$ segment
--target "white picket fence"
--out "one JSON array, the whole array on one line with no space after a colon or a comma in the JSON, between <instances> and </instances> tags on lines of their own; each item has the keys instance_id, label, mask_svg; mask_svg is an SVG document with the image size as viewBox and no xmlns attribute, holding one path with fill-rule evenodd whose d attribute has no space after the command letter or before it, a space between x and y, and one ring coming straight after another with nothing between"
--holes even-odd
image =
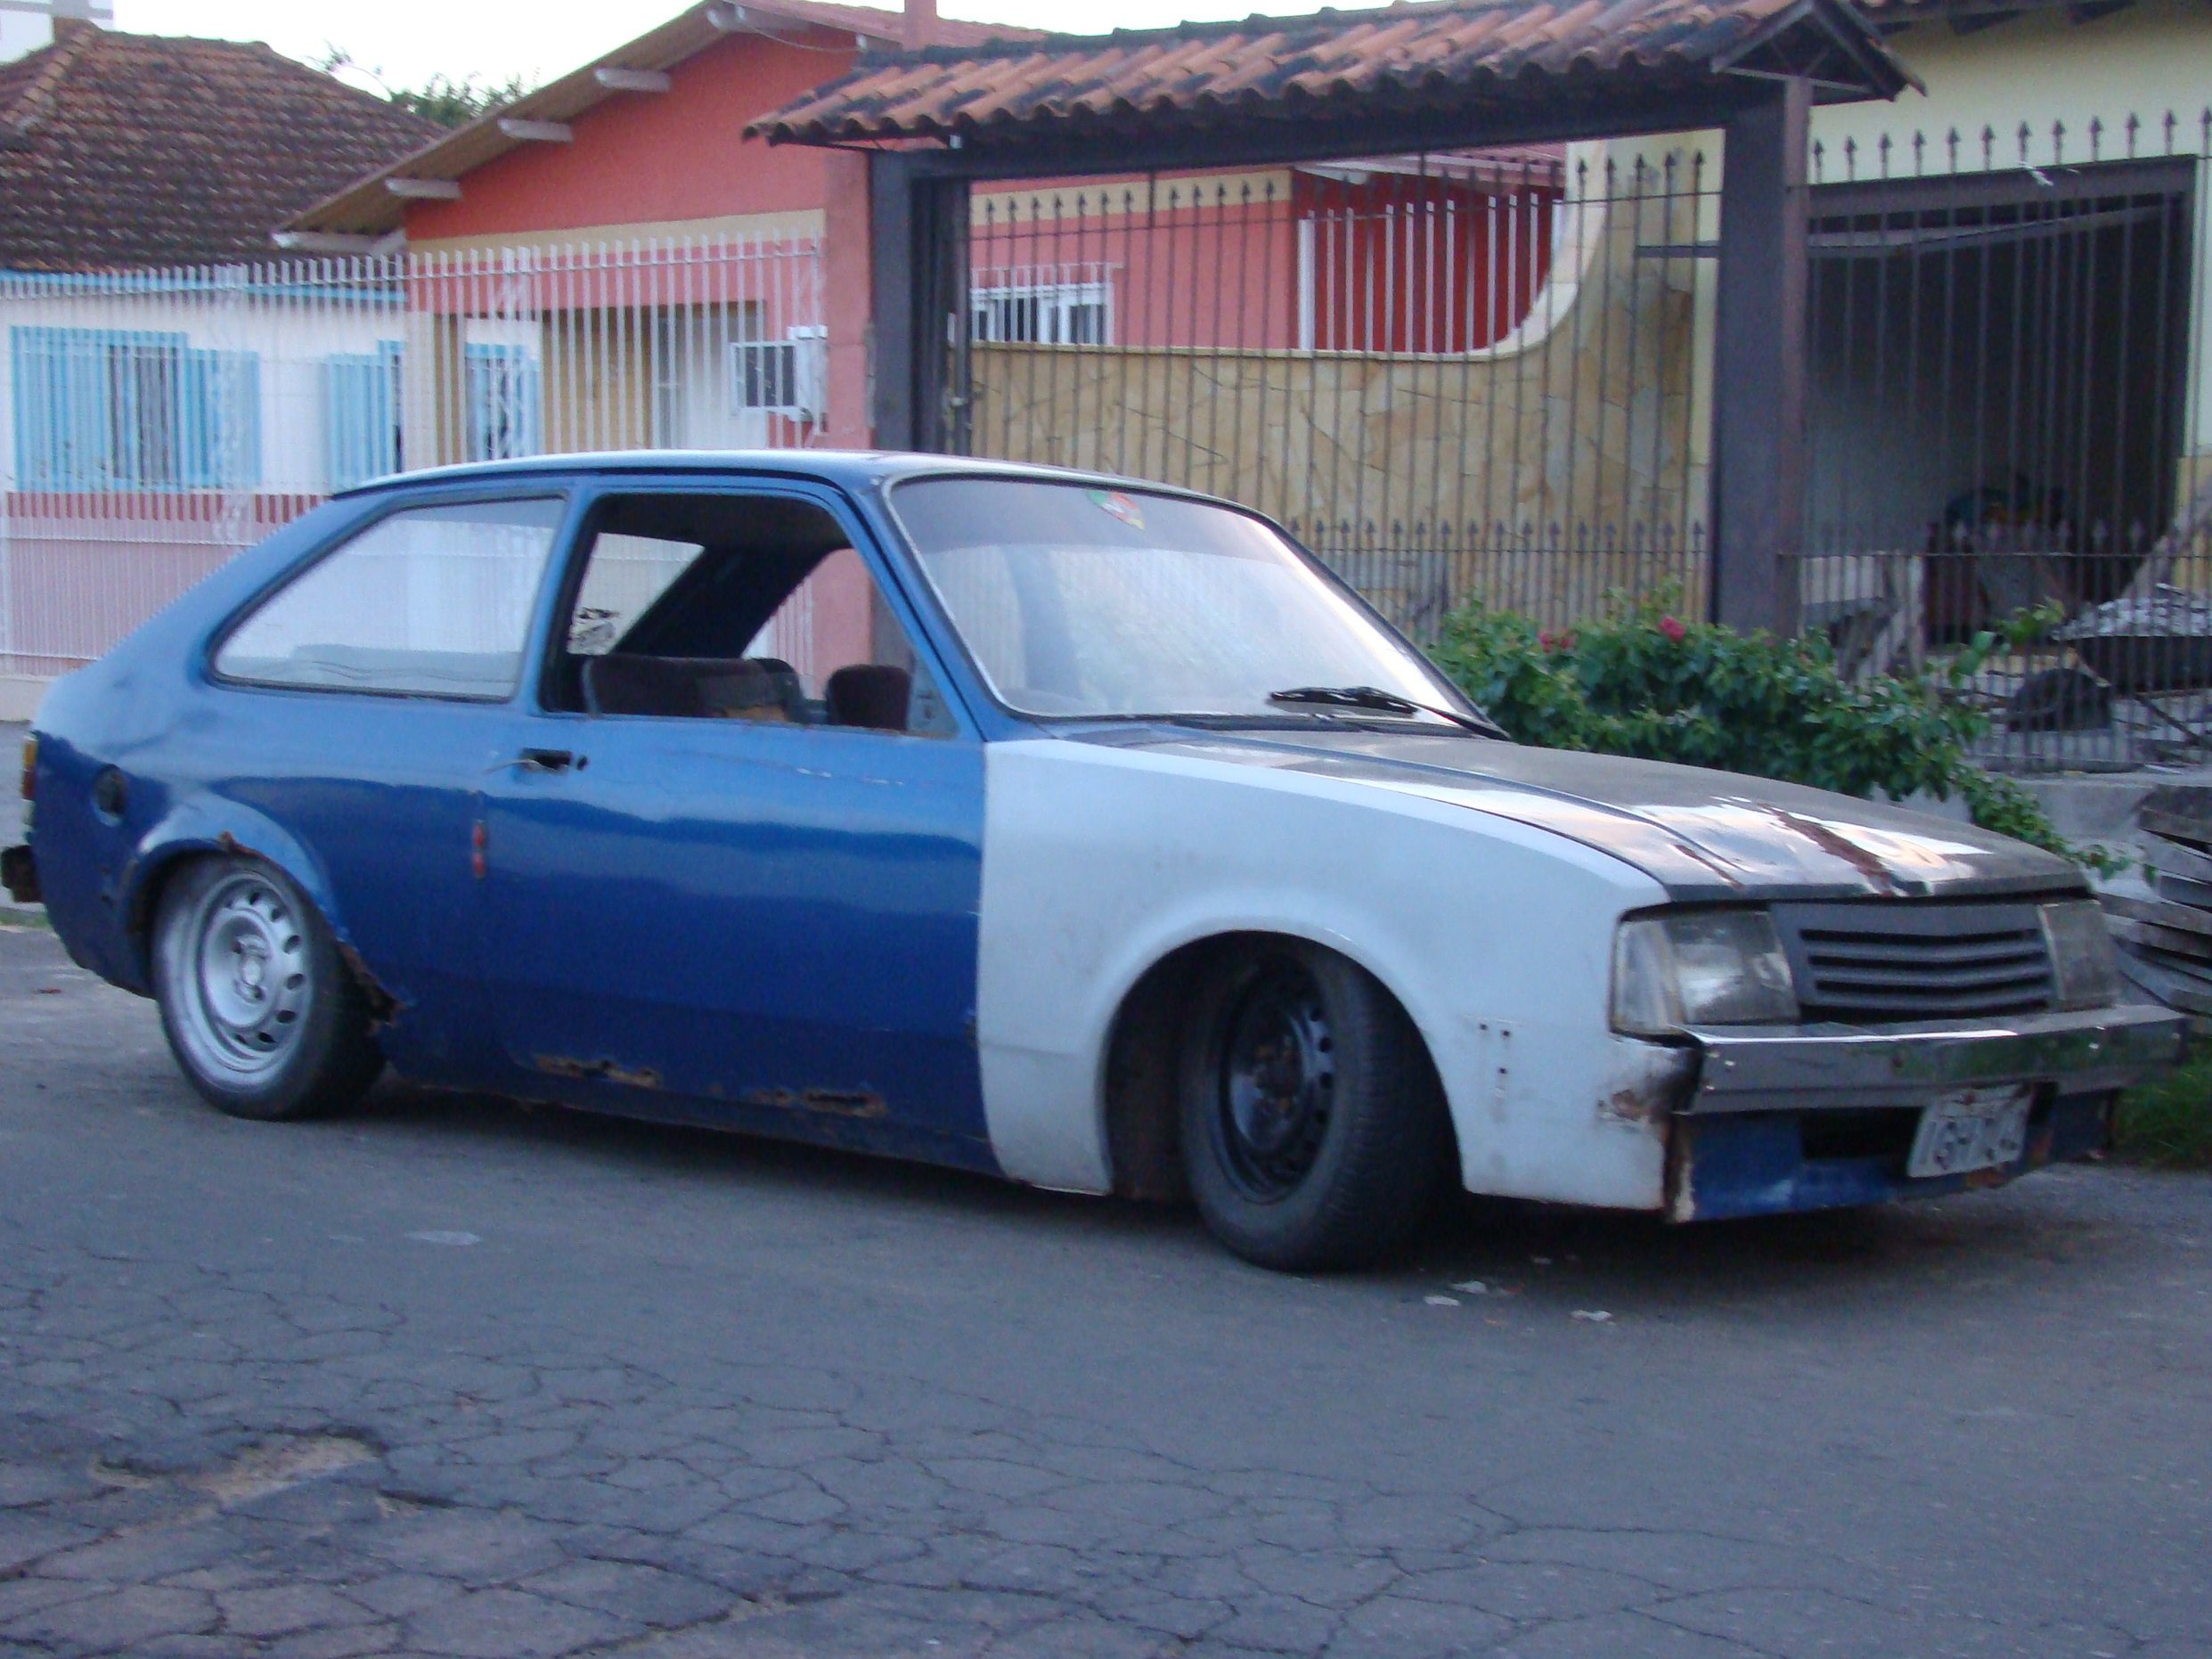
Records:
<instances>
[{"instance_id":1,"label":"white picket fence","mask_svg":"<svg viewBox=\"0 0 2212 1659\"><path fill-rule=\"evenodd\" d=\"M494 249L131 273L0 274L0 679L45 678L90 660L235 552L341 489L383 474L460 461L647 446L720 449L796 446L813 442L822 425L825 339L819 241L811 236L728 237Z\"/></svg>"}]
</instances>

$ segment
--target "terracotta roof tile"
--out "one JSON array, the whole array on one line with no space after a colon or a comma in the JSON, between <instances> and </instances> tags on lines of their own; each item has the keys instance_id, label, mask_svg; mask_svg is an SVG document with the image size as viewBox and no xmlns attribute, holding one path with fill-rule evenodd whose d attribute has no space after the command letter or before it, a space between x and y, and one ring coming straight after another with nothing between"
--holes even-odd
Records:
<instances>
[{"instance_id":1,"label":"terracotta roof tile","mask_svg":"<svg viewBox=\"0 0 2212 1659\"><path fill-rule=\"evenodd\" d=\"M1650 85L1682 84L1726 71L1793 35L1786 58L1791 71L1835 75L1826 96L1890 96L1910 80L1860 14L1838 0L1447 0L1385 8L1180 27L867 58L847 77L816 90L747 129L773 142L831 143L961 135L984 142L1143 122L1190 128L1250 117L1316 118L1383 103L1396 110L1511 94L1536 100L1566 77L1611 76Z\"/></svg>"},{"instance_id":2,"label":"terracotta roof tile","mask_svg":"<svg viewBox=\"0 0 2212 1659\"><path fill-rule=\"evenodd\" d=\"M258 44L126 34L64 20L53 45L0 68L0 268L56 270L192 264L269 258L273 227L339 185L421 144L438 131L432 124Z\"/></svg>"}]
</instances>

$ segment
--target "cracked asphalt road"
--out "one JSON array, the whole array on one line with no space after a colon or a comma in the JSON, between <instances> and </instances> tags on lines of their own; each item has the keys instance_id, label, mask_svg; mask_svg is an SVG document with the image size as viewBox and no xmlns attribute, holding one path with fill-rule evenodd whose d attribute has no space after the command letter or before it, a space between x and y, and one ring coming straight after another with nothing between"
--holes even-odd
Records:
<instances>
[{"instance_id":1,"label":"cracked asphalt road","mask_svg":"<svg viewBox=\"0 0 2212 1659\"><path fill-rule=\"evenodd\" d=\"M324 1124L249 1126L203 1108L170 1069L151 1008L69 968L49 934L0 930L0 1655L801 1656L1374 1655L2183 1655L2212 1653L2212 1184L2091 1167L1921 1208L1679 1232L1639 1221L1465 1205L1404 1269L1328 1281L1270 1277L1224 1256L1188 1218L790 1148L386 1088L361 1116Z\"/></svg>"}]
</instances>

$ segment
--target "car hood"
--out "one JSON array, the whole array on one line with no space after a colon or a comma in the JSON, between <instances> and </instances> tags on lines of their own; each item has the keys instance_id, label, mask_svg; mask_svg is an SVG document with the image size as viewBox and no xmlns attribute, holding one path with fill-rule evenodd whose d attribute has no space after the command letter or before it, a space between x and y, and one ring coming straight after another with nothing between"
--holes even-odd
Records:
<instances>
[{"instance_id":1,"label":"car hood","mask_svg":"<svg viewBox=\"0 0 2212 1659\"><path fill-rule=\"evenodd\" d=\"M2079 890L2084 879L2070 862L2016 840L1949 820L1796 785L1684 765L1547 749L1459 735L1339 729L1233 731L1151 724L1068 734L1078 740L1229 764L1299 772L1406 793L1550 831L1620 859L1658 880L1676 901L1980 895Z\"/></svg>"}]
</instances>

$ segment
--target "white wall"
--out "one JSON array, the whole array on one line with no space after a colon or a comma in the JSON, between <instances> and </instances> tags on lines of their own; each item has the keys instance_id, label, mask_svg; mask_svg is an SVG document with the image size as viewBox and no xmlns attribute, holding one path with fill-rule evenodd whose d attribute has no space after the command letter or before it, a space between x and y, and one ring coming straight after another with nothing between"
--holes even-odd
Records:
<instances>
[{"instance_id":1,"label":"white wall","mask_svg":"<svg viewBox=\"0 0 2212 1659\"><path fill-rule=\"evenodd\" d=\"M0 279L0 478L12 482L17 472L11 330L19 327L182 333L192 348L253 353L257 358L261 459L259 487L263 492L314 494L325 490L324 365L332 356L372 353L380 342L402 338L399 306L380 303L365 289L342 290L309 301L216 293L151 293L142 296L49 294L25 290L20 280Z\"/></svg>"}]
</instances>

